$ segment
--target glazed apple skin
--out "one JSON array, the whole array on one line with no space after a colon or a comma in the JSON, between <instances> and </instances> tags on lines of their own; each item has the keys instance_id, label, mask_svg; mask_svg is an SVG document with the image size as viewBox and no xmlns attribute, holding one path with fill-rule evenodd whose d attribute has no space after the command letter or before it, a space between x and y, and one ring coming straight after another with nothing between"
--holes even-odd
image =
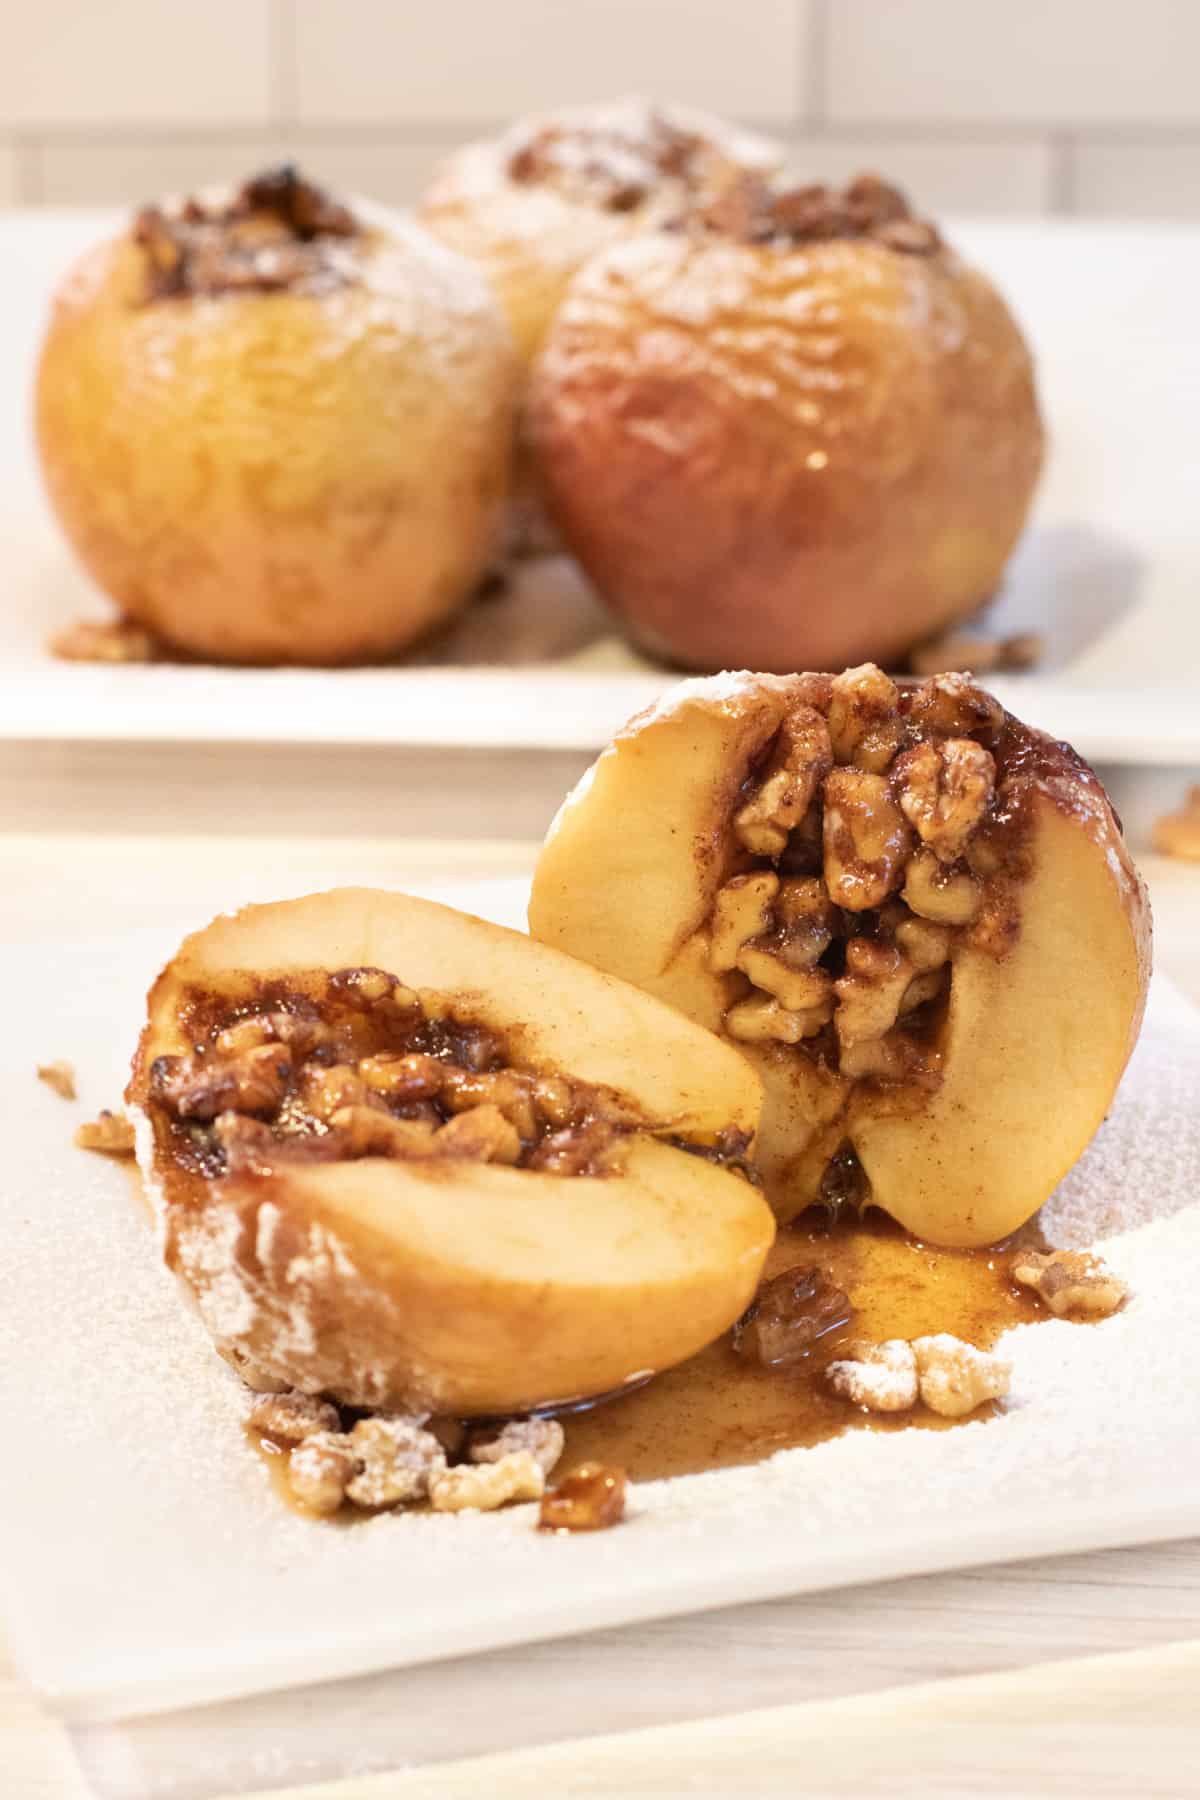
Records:
<instances>
[{"instance_id":1,"label":"glazed apple skin","mask_svg":"<svg viewBox=\"0 0 1200 1800\"><path fill-rule=\"evenodd\" d=\"M343 244L356 280L319 296L298 292L174 296L146 302L144 255L128 236L97 247L67 275L56 296L36 375L36 434L44 479L60 522L84 566L122 610L185 654L227 662L330 664L371 660L402 649L462 605L488 562L510 480L517 367L508 330L479 273L417 228L398 221Z\"/></svg>"},{"instance_id":2,"label":"glazed apple skin","mask_svg":"<svg viewBox=\"0 0 1200 1800\"><path fill-rule=\"evenodd\" d=\"M551 519L636 642L656 656L698 671L747 666L780 672L891 660L971 611L992 594L1024 524L1042 462L1043 442L1029 351L1000 294L947 250L913 256L866 239L817 242L792 249L657 232L610 250L581 269L561 303L534 371L528 405L528 433Z\"/></svg>"},{"instance_id":3,"label":"glazed apple skin","mask_svg":"<svg viewBox=\"0 0 1200 1800\"><path fill-rule=\"evenodd\" d=\"M1030 1217L1085 1148L1108 1109L1140 1029L1150 971L1150 904L1099 780L1072 750L1009 718L996 748L1001 790L1022 872L1013 941L1000 956L960 938L953 945L942 1084L933 1093L863 1086L776 1043L738 1045L763 1081L765 1101L756 1157L769 1200L784 1221L818 1200L822 1171L843 1142L853 1146L871 1183L874 1200L921 1239L968 1248L996 1242ZM528 915L533 936L638 984L718 1032L728 1003L727 980L710 969L706 925L716 895L739 859L728 821L755 761L795 705L828 706L830 677L744 674L685 681L619 733L560 808L537 864Z\"/></svg>"},{"instance_id":4,"label":"glazed apple skin","mask_svg":"<svg viewBox=\"0 0 1200 1800\"><path fill-rule=\"evenodd\" d=\"M752 1139L761 1102L757 1079L736 1053L644 994L514 933L431 903L367 890L341 890L224 917L188 939L154 985L127 1096L138 1120L139 1159L161 1217L166 1258L192 1294L219 1348L280 1380L357 1405L430 1408L465 1415L509 1412L602 1393L688 1356L727 1329L752 1298L775 1229L767 1204L743 1178L670 1142L637 1135L621 1168L603 1177L565 1176L489 1164L371 1159L315 1164L282 1163L271 1171L205 1181L172 1159L169 1132L152 1105L150 1066L191 1044L181 1004L190 989L240 992L245 983L291 973L300 985L318 968L373 966L400 970L421 993L457 994L475 1021L504 1032L515 1059L619 1092L664 1131L705 1146L730 1127Z\"/></svg>"}]
</instances>

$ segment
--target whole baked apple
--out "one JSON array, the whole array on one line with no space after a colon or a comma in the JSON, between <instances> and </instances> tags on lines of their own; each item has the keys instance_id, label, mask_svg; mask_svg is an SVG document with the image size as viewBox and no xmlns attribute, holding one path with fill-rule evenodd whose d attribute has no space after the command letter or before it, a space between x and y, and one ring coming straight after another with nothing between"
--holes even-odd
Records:
<instances>
[{"instance_id":1,"label":"whole baked apple","mask_svg":"<svg viewBox=\"0 0 1200 1800\"><path fill-rule=\"evenodd\" d=\"M356 1405L473 1415L509 1413L606 1393L684 1359L727 1330L752 1298L775 1231L771 1212L745 1173L762 1103L758 1077L736 1051L652 997L521 935L428 902L359 888L242 910L189 937L155 983L127 1097L137 1117L140 1165L161 1213L166 1259L192 1293L216 1345L243 1373Z\"/></svg>"},{"instance_id":2,"label":"whole baked apple","mask_svg":"<svg viewBox=\"0 0 1200 1800\"><path fill-rule=\"evenodd\" d=\"M635 641L651 653L689 668L751 667L781 672L896 659L991 597L1024 524L1041 465L1043 443L1030 352L1006 304L985 276L964 264L893 186L864 175L843 192L812 187L781 192L747 176L667 229L613 247L581 268L558 309L534 372L527 407L527 432L550 518Z\"/></svg>"},{"instance_id":3,"label":"whole baked apple","mask_svg":"<svg viewBox=\"0 0 1200 1800\"><path fill-rule=\"evenodd\" d=\"M86 255L65 279L55 299L36 379L36 427L43 474L58 517L86 568L125 613L180 651L217 661L318 664L363 661L401 650L464 603L487 564L510 479L517 365L506 325L479 272L411 223L370 224L284 168L256 178L238 190L147 208L126 233Z\"/></svg>"},{"instance_id":4,"label":"whole baked apple","mask_svg":"<svg viewBox=\"0 0 1200 1800\"><path fill-rule=\"evenodd\" d=\"M878 1205L921 1238L943 1246L978 1246L1004 1238L1030 1217L1081 1153L1106 1114L1140 1027L1150 964L1149 904L1099 780L1071 749L1018 722L965 675L945 675L901 688L871 664L836 675L728 675L684 683L622 730L561 808L537 864L529 915L532 934L666 1000L744 1051L767 1092L757 1157L772 1204L785 1220L813 1203Z\"/></svg>"}]
</instances>

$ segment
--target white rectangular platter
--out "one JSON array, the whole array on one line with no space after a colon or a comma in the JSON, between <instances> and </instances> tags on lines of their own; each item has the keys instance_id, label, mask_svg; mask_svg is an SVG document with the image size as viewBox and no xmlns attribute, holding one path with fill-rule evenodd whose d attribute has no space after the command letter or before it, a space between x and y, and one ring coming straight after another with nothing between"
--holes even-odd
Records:
<instances>
[{"instance_id":1,"label":"white rectangular platter","mask_svg":"<svg viewBox=\"0 0 1200 1800\"><path fill-rule=\"evenodd\" d=\"M1101 761L1200 763L1200 535L1195 521L1200 482L1200 337L1195 330L1194 297L1200 286L1200 231L1188 227L989 222L952 227L950 236L997 277L1027 328L1037 351L1052 452L1036 512L993 613L998 627L1044 631L1048 650L1039 670L992 683L1011 707ZM110 213L27 213L0 215L0 561L5 581L0 626L0 738L494 746L592 749L674 678L634 656L565 558L526 565L503 599L479 605L439 642L394 668L328 673L179 667L109 668L55 663L43 650L49 631L102 604L61 539L42 496L30 439L28 390L51 288L75 254L118 222Z\"/></svg>"},{"instance_id":2,"label":"white rectangular platter","mask_svg":"<svg viewBox=\"0 0 1200 1800\"><path fill-rule=\"evenodd\" d=\"M1200 1520L1200 1390L1193 1377L1197 1332L1200 1016L1169 987L1157 988L1136 1060L1102 1133L1049 1207L1050 1234L1066 1243L1108 1237L1107 1255L1133 1288L1126 1310L1096 1327L1049 1321L1017 1329L1004 1344L1015 1365L1012 1404L1002 1417L942 1432L858 1433L754 1467L639 1486L620 1529L572 1540L538 1535L530 1507L488 1517L385 1516L345 1531L286 1513L241 1431L245 1399L158 1262L150 1227L127 1171L71 1147L75 1119L118 1100L147 982L195 918L184 912L152 930L74 939L56 950L46 936L0 950L0 979L12 1017L25 1022L0 1045L0 1080L11 1100L0 1210L0 1401L0 1621L21 1667L51 1704L75 1721L121 1717L722 1605L938 1569L1190 1535ZM515 925L523 914L523 879L433 886L434 896ZM80 1102L74 1109L33 1080L35 1061L68 1056L79 1070Z\"/></svg>"}]
</instances>

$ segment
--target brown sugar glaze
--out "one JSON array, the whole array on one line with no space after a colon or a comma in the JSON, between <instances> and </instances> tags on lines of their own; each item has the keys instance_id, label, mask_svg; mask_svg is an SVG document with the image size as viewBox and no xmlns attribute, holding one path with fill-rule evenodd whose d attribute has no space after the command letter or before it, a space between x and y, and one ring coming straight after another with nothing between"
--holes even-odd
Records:
<instances>
[{"instance_id":1,"label":"brown sugar glaze","mask_svg":"<svg viewBox=\"0 0 1200 1800\"><path fill-rule=\"evenodd\" d=\"M562 1468L587 1460L623 1467L633 1481L675 1476L759 1461L784 1448L810 1446L853 1428L893 1431L910 1427L941 1429L957 1423L918 1406L912 1413L889 1416L870 1414L830 1394L823 1370L856 1339L875 1341L947 1332L987 1350L1008 1327L1050 1315L1040 1299L1010 1280L1010 1252L1002 1246L970 1251L940 1249L918 1242L876 1210L831 1226L814 1210L781 1231L767 1263L767 1277L798 1265L819 1267L849 1296L855 1312L846 1326L821 1338L807 1358L786 1369L767 1369L736 1356L728 1335L685 1363L626 1395L562 1417L567 1436ZM986 1419L995 1409L989 1405L968 1416Z\"/></svg>"}]
</instances>

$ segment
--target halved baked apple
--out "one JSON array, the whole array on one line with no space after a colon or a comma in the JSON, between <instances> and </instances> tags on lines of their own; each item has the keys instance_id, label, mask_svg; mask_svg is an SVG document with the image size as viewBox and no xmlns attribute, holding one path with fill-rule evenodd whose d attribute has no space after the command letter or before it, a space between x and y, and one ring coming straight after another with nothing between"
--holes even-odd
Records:
<instances>
[{"instance_id":1,"label":"halved baked apple","mask_svg":"<svg viewBox=\"0 0 1200 1800\"><path fill-rule=\"evenodd\" d=\"M771 1212L744 1172L762 1104L758 1077L735 1051L645 993L518 934L425 901L357 888L243 910L188 938L154 985L127 1096L138 1117L140 1164L162 1213L166 1260L188 1286L219 1349L247 1373L365 1407L420 1407L458 1415L503 1414L606 1392L682 1360L726 1330L752 1298L774 1230Z\"/></svg>"},{"instance_id":2,"label":"halved baked apple","mask_svg":"<svg viewBox=\"0 0 1200 1800\"><path fill-rule=\"evenodd\" d=\"M478 270L408 221L368 221L285 167L228 190L146 208L122 235L87 254L65 279L55 298L37 376L36 427L43 474L56 512L81 561L126 615L179 651L221 662L327 664L370 660L402 649L465 603L491 555L510 479L517 364L507 327Z\"/></svg>"},{"instance_id":3,"label":"halved baked apple","mask_svg":"<svg viewBox=\"0 0 1200 1800\"><path fill-rule=\"evenodd\" d=\"M816 1201L876 1203L920 1237L941 1245L982 1245L1006 1236L1031 1215L1082 1151L1105 1115L1139 1030L1150 966L1148 901L1099 780L1072 750L1015 720L965 675L945 675L901 688L871 664L835 676L731 674L684 683L622 730L560 809L537 865L528 917L533 935L664 998L744 1052L767 1090L757 1159L772 1203L785 1220Z\"/></svg>"}]
</instances>

